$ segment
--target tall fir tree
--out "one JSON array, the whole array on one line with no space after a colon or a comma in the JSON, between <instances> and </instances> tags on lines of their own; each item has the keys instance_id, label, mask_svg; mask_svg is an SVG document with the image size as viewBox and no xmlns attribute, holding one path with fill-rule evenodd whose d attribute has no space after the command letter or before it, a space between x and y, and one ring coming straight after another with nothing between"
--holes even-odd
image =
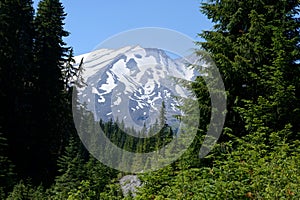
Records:
<instances>
[{"instance_id":1,"label":"tall fir tree","mask_svg":"<svg viewBox=\"0 0 300 200\"><path fill-rule=\"evenodd\" d=\"M260 127L267 127L266 135L268 136L273 131L278 131L284 129L289 124L293 126L294 138L299 130L299 79L300 75L299 60L299 21L296 14L299 12L299 1L294 0L270 1L265 0L261 1L237 1L224 0L220 1L210 1L202 4L202 12L215 23L213 31L204 31L201 35L207 42L199 42L202 48L210 53L221 73L228 95L228 112L226 120L226 128L232 133L237 136L242 136L255 131Z\"/></svg>"},{"instance_id":2,"label":"tall fir tree","mask_svg":"<svg viewBox=\"0 0 300 200\"><path fill-rule=\"evenodd\" d=\"M78 136L76 135L77 137L71 136L70 137L68 143L68 144L65 149L61 156L58 159L58 170L60 174L56 178L55 183L52 187L50 192L51 192L54 197L55 195L55 199L67 199L68 197L68 193L79 186L80 185L80 181L84 178L85 171L84 169L84 165L83 148L79 140Z\"/></svg>"},{"instance_id":3,"label":"tall fir tree","mask_svg":"<svg viewBox=\"0 0 300 200\"><path fill-rule=\"evenodd\" d=\"M32 71L34 67L33 62L32 50L34 33L33 24L34 10L32 6L32 0L25 0L21 1L15 0L4 0L0 2L0 88L0 97L1 101L0 108L1 112L0 117L0 123L1 131L8 140L9 156L16 165L21 175L28 169L26 163L28 163L28 155L30 147L31 128L33 124L32 114L33 110L33 92L34 88L33 81L34 79Z\"/></svg>"},{"instance_id":4,"label":"tall fir tree","mask_svg":"<svg viewBox=\"0 0 300 200\"><path fill-rule=\"evenodd\" d=\"M35 34L34 51L36 70L36 93L35 111L34 115L39 119L38 128L34 136L36 143L34 147L35 153L35 159L41 164L34 166L36 173L45 174L44 180L48 177L52 177L54 172L56 160L62 149L66 137L70 131L74 131L72 124L70 99L67 98L66 91L66 79L70 78L63 75L70 76L66 72L70 66L65 64L65 62L70 59L67 59L68 48L64 46L66 45L62 39L70 34L64 30L64 20L66 16L62 3L58 0L41 0L38 5L37 14L34 21L35 27Z\"/></svg>"}]
</instances>

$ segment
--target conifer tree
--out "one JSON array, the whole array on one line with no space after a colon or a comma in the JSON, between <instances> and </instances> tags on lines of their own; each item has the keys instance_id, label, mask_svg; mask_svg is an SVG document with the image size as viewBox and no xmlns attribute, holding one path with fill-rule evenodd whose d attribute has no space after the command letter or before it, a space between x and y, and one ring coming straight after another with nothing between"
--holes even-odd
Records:
<instances>
[{"instance_id":1,"label":"conifer tree","mask_svg":"<svg viewBox=\"0 0 300 200\"><path fill-rule=\"evenodd\" d=\"M267 127L266 135L268 135L273 131L283 130L287 124L292 125L294 133L299 132L299 82L300 70L298 61L299 59L299 23L296 15L299 10L299 1L237 1L224 0L220 1L210 1L202 5L202 11L215 23L213 31L205 31L200 35L207 41L199 43L203 49L210 53L220 71L226 88L228 92L228 110L226 123L226 127L237 136L241 136L257 130L262 127Z\"/></svg>"},{"instance_id":2,"label":"conifer tree","mask_svg":"<svg viewBox=\"0 0 300 200\"><path fill-rule=\"evenodd\" d=\"M159 149L164 146L169 142L172 140L173 134L172 128L167 124L167 113L166 108L165 101L162 101L162 104L159 115L159 126L160 130L157 132L155 137L156 141L156 150Z\"/></svg>"},{"instance_id":3,"label":"conifer tree","mask_svg":"<svg viewBox=\"0 0 300 200\"><path fill-rule=\"evenodd\" d=\"M53 175L57 158L69 133L75 130L72 124L71 103L70 97L66 93L66 79L70 78L71 74L68 73L70 66L64 64L67 60L70 65L70 55L68 60L67 58L68 48L66 48L63 38L70 34L64 30L64 20L66 16L62 3L58 0L41 0L38 5L37 14L34 21L35 27L35 34L34 51L36 70L36 84L38 87L36 88L35 117L39 119L38 124L38 129L34 136L37 142L34 148L37 152L36 158L40 164L35 171L52 176Z\"/></svg>"},{"instance_id":4,"label":"conifer tree","mask_svg":"<svg viewBox=\"0 0 300 200\"><path fill-rule=\"evenodd\" d=\"M115 170L106 166L96 159L90 155L88 162L85 164L84 169L84 170L86 174L86 180L88 180L91 184L91 185L90 189L96 192L97 195L95 196L100 196L100 193L103 192L103 191L105 187L112 179L116 178L116 176L118 172Z\"/></svg>"},{"instance_id":5,"label":"conifer tree","mask_svg":"<svg viewBox=\"0 0 300 200\"><path fill-rule=\"evenodd\" d=\"M33 38L33 19L34 11L32 5L32 0L25 0L21 1L15 0L6 0L0 2L0 87L0 97L1 101L0 108L1 112L0 117L0 131L8 140L9 155L11 160L16 164L18 173L23 176L28 167L27 163L30 163L29 153L31 144L30 142L30 138L32 130L31 128L34 123L32 116L33 108L33 93L34 87L33 82L34 78L32 72L34 69L32 52Z\"/></svg>"},{"instance_id":6,"label":"conifer tree","mask_svg":"<svg viewBox=\"0 0 300 200\"><path fill-rule=\"evenodd\" d=\"M159 115L159 124L160 128L162 128L166 125L167 121L166 116L166 108L165 101L162 101L161 107Z\"/></svg>"},{"instance_id":7,"label":"conifer tree","mask_svg":"<svg viewBox=\"0 0 300 200\"><path fill-rule=\"evenodd\" d=\"M200 34L206 41L198 44L209 53L218 67L225 84L228 96L228 112L222 138L227 142L217 144L216 147L206 159L205 166L201 163L200 168L195 168L188 163L192 157L189 151L179 162L178 171L173 179L165 184L153 175L147 176L143 180L145 184L137 198L162 199L168 198L191 199L260 199L299 198L299 168L297 164L299 155L299 112L299 17L299 1L294 0L270 1L266 0L256 1L209 0L202 4L202 12L208 16L214 23L214 29ZM208 91L202 78L198 78L193 86L198 98L201 114L209 116L210 106ZM209 118L201 116L199 135L205 133ZM162 178L165 173L158 171L158 176ZM199 150L199 143L194 143L195 147ZM195 139L200 141L201 137Z\"/></svg>"},{"instance_id":8,"label":"conifer tree","mask_svg":"<svg viewBox=\"0 0 300 200\"><path fill-rule=\"evenodd\" d=\"M80 142L78 137L70 136L69 140L69 144L66 147L63 154L58 158L58 170L60 174L60 175L56 177L55 184L52 189L51 193L58 199L65 199L68 197L68 193L73 189L78 187L80 185L80 181L84 178L85 173L84 168L84 162L82 149L83 149Z\"/></svg>"}]
</instances>

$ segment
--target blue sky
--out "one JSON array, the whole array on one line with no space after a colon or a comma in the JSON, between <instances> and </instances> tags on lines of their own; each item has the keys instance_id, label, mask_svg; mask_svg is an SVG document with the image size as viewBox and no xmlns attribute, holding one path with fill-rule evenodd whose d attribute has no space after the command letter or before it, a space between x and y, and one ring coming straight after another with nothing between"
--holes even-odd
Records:
<instances>
[{"instance_id":1,"label":"blue sky","mask_svg":"<svg viewBox=\"0 0 300 200\"><path fill-rule=\"evenodd\" d=\"M68 15L65 21L65 29L71 33L69 37L65 39L66 43L74 48L75 55L86 53L94 49L99 43L112 36L121 32L137 28L148 27L158 27L172 29L187 35L195 40L199 41L201 39L196 35L203 30L211 29L212 25L210 21L202 14L200 13L199 8L201 0L117 0L61 0L65 7L65 11ZM38 0L34 0L34 6L37 7Z\"/></svg>"}]
</instances>

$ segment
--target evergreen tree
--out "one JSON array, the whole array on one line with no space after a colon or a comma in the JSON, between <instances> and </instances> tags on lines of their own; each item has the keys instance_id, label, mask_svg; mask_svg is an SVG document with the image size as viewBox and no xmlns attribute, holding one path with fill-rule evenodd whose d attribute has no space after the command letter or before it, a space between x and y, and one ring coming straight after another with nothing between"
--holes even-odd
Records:
<instances>
[{"instance_id":1,"label":"evergreen tree","mask_svg":"<svg viewBox=\"0 0 300 200\"><path fill-rule=\"evenodd\" d=\"M84 163L82 147L78 137L76 137L70 136L69 140L69 144L66 147L63 154L59 157L58 162L58 170L60 174L60 175L56 177L55 183L50 192L56 199L67 199L68 197L68 193L79 186L81 181L85 176Z\"/></svg>"},{"instance_id":2,"label":"evergreen tree","mask_svg":"<svg viewBox=\"0 0 300 200\"><path fill-rule=\"evenodd\" d=\"M34 139L37 143L34 145L35 155L38 165L34 166L37 173L41 173L47 176L53 176L57 157L61 151L70 132L75 131L72 121L71 106L71 102L70 95L67 95L66 90L67 85L66 81L73 75L71 72L71 61L72 51L68 58L66 58L68 50L65 46L63 38L70 34L64 30L64 20L66 15L62 3L58 0L41 0L38 5L37 14L34 21L35 27L35 39L34 48L36 71L35 73L37 78L35 83L38 87L36 88L35 117L38 118L38 128L34 135Z\"/></svg>"},{"instance_id":3,"label":"evergreen tree","mask_svg":"<svg viewBox=\"0 0 300 200\"><path fill-rule=\"evenodd\" d=\"M156 145L155 149L157 150L163 147L173 139L173 133L172 129L167 123L167 115L165 101L162 101L162 104L159 115L159 126L160 130L157 132L155 137L156 141Z\"/></svg>"},{"instance_id":4,"label":"evergreen tree","mask_svg":"<svg viewBox=\"0 0 300 200\"><path fill-rule=\"evenodd\" d=\"M11 160L16 164L18 173L23 176L29 168L27 163L30 163L29 153L31 144L31 134L34 123L32 116L34 100L33 93L34 87L33 82L34 78L32 72L34 68L33 63L32 49L33 43L33 18L34 12L31 0L25 0L21 1L15 0L4 0L0 2L0 88L0 97L1 101L0 108L1 112L0 117L0 131L8 140L9 155Z\"/></svg>"},{"instance_id":5,"label":"evergreen tree","mask_svg":"<svg viewBox=\"0 0 300 200\"><path fill-rule=\"evenodd\" d=\"M276 131L284 129L286 125L291 124L295 134L299 131L299 75L299 25L297 16L299 5L299 1L236 1L225 0L221 1L210 1L202 5L202 11L215 23L213 31L205 31L200 35L207 41L199 43L203 49L210 53L220 71L226 88L228 92L228 112L226 120L226 127L236 136L241 136L258 130L258 128L267 127L266 136L270 135L272 131Z\"/></svg>"},{"instance_id":6,"label":"evergreen tree","mask_svg":"<svg viewBox=\"0 0 300 200\"><path fill-rule=\"evenodd\" d=\"M76 68L72 65L76 62L75 61L73 57L73 48L70 48L69 53L67 57L65 66L66 67L62 68L62 76L64 80L65 91L66 90L70 90L71 88L71 87L75 86L76 81L77 82L80 82L80 80L76 80L78 76L79 71L80 70ZM79 67L81 67L80 65Z\"/></svg>"},{"instance_id":7,"label":"evergreen tree","mask_svg":"<svg viewBox=\"0 0 300 200\"><path fill-rule=\"evenodd\" d=\"M298 165L299 159L299 98L299 14L299 1L272 1L210 0L202 5L202 10L215 24L214 29L200 34L206 41L198 44L210 54L219 69L225 84L228 96L228 113L222 139L216 146L211 154L195 168L189 162L193 157L190 151L174 166L180 171L175 171L175 177L166 182L156 181L168 173L158 170L158 176L147 176L143 179L145 186L141 189L137 199L252 199L278 199L282 198L293 199L299 198L299 169ZM193 86L198 98L201 114L209 116L210 106L208 91L202 78L198 78ZM201 116L199 134L194 142L195 149L199 149L202 134L206 132L209 118Z\"/></svg>"},{"instance_id":8,"label":"evergreen tree","mask_svg":"<svg viewBox=\"0 0 300 200\"><path fill-rule=\"evenodd\" d=\"M160 128L162 128L166 125L167 121L166 116L166 108L165 101L162 101L161 107L159 115L159 124Z\"/></svg>"},{"instance_id":9,"label":"evergreen tree","mask_svg":"<svg viewBox=\"0 0 300 200\"><path fill-rule=\"evenodd\" d=\"M6 199L9 200L44 200L48 199L45 194L44 191L43 187L41 185L36 187L29 182L25 182L21 180L18 184L15 185L13 189L10 193Z\"/></svg>"},{"instance_id":10,"label":"evergreen tree","mask_svg":"<svg viewBox=\"0 0 300 200\"><path fill-rule=\"evenodd\" d=\"M101 192L103 192L105 187L112 179L116 178L116 176L118 172L117 171L106 166L99 161L94 158L95 157L90 156L88 162L85 164L84 169L86 175L85 179L88 180L91 185L90 185L89 189L95 191L97 197L98 196L99 197Z\"/></svg>"}]
</instances>

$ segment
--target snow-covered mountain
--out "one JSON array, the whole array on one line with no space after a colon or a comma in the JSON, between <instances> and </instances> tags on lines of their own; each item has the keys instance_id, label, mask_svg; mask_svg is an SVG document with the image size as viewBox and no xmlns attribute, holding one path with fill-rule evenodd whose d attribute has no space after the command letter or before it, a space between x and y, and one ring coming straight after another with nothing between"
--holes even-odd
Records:
<instances>
[{"instance_id":1,"label":"snow-covered mountain","mask_svg":"<svg viewBox=\"0 0 300 200\"><path fill-rule=\"evenodd\" d=\"M182 97L187 98L192 94L180 84L178 80L186 80L190 81L200 74L186 64L194 59L191 55L188 60L180 58L172 59L164 50L149 48L143 48L139 46L130 46L119 49L101 49L82 55L74 57L78 66L83 57L83 71L81 75L87 85L79 90L78 96L81 102L86 102L88 110L93 111L96 120L102 119L104 122L110 119L122 121L128 126L132 126L138 129L144 125L149 126L157 120L161 109L162 102L164 101L166 106L166 116L168 124L173 124L177 121L173 116L182 112L177 108L181 101L174 97Z\"/></svg>"}]
</instances>

